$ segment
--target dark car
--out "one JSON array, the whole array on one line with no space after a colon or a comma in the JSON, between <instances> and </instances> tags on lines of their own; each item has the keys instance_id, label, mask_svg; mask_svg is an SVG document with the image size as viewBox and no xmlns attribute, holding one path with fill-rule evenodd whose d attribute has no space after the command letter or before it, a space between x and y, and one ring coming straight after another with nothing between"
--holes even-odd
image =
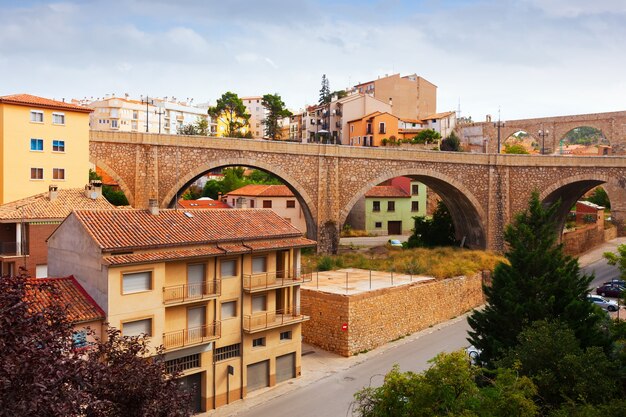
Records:
<instances>
[{"instance_id":1,"label":"dark car","mask_svg":"<svg viewBox=\"0 0 626 417\"><path fill-rule=\"evenodd\" d=\"M599 287L597 287L596 292L599 295L606 297L621 297L622 293L625 288L619 284L605 284Z\"/></svg>"},{"instance_id":2,"label":"dark car","mask_svg":"<svg viewBox=\"0 0 626 417\"><path fill-rule=\"evenodd\" d=\"M603 285L609 285L613 284L618 285L622 287L626 287L626 281L621 280L616 278L617 279L613 279L602 284Z\"/></svg>"}]
</instances>

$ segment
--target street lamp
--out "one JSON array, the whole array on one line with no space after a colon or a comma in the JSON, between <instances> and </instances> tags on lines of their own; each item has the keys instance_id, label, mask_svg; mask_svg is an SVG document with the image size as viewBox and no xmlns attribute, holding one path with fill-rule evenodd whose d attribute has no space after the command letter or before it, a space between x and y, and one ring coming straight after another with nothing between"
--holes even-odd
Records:
<instances>
[{"instance_id":1,"label":"street lamp","mask_svg":"<svg viewBox=\"0 0 626 417\"><path fill-rule=\"evenodd\" d=\"M494 122L494 128L497 128L497 153L500 153L501 141L501 134L500 129L505 127L505 122L501 122L499 119L495 124Z\"/></svg>"},{"instance_id":2,"label":"street lamp","mask_svg":"<svg viewBox=\"0 0 626 417\"><path fill-rule=\"evenodd\" d=\"M150 132L149 131L149 105L154 104L154 100L149 98L147 95L145 99L141 95L141 101L142 105L144 102L146 105L146 133Z\"/></svg>"},{"instance_id":3,"label":"street lamp","mask_svg":"<svg viewBox=\"0 0 626 417\"><path fill-rule=\"evenodd\" d=\"M155 115L156 113L159 117L159 134L161 134L161 116L166 113L163 110L159 109L157 110L155 110Z\"/></svg>"},{"instance_id":4,"label":"street lamp","mask_svg":"<svg viewBox=\"0 0 626 417\"><path fill-rule=\"evenodd\" d=\"M543 156L545 153L545 137L549 135L549 130L547 129L540 129L538 132L538 136L542 138L542 142L541 153Z\"/></svg>"}]
</instances>

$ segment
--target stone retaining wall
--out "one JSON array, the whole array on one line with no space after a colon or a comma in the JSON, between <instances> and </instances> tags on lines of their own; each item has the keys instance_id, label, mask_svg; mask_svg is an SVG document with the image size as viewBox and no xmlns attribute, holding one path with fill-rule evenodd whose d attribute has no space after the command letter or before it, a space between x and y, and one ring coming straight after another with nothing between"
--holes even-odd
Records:
<instances>
[{"instance_id":1,"label":"stone retaining wall","mask_svg":"<svg viewBox=\"0 0 626 417\"><path fill-rule=\"evenodd\" d=\"M564 248L564 252L569 255L576 256L581 254L601 244L606 241L613 239L617 237L617 228L613 227L608 229L600 228L593 224L583 228L563 234L562 240Z\"/></svg>"},{"instance_id":2,"label":"stone retaining wall","mask_svg":"<svg viewBox=\"0 0 626 417\"><path fill-rule=\"evenodd\" d=\"M483 274L478 273L469 277L460 277L391 287L354 295L333 294L309 289L302 289L301 305L303 313L311 317L310 321L303 323L303 341L344 356L349 356L372 349L399 338L460 315L484 303L482 288ZM342 325L347 325L347 329L343 330Z\"/></svg>"}]
</instances>

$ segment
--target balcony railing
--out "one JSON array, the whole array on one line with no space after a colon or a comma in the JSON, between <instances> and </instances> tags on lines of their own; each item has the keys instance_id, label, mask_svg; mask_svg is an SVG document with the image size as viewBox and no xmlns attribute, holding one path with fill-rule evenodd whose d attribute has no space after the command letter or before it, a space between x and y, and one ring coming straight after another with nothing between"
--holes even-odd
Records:
<instances>
[{"instance_id":1,"label":"balcony railing","mask_svg":"<svg viewBox=\"0 0 626 417\"><path fill-rule=\"evenodd\" d=\"M209 342L218 339L221 335L221 322L214 322L214 323L203 326L169 332L163 334L163 346L165 350L180 348Z\"/></svg>"},{"instance_id":2,"label":"balcony railing","mask_svg":"<svg viewBox=\"0 0 626 417\"><path fill-rule=\"evenodd\" d=\"M219 296L221 287L220 284L220 280L214 280L193 284L185 284L163 287L163 302L166 304L181 303L200 300Z\"/></svg>"},{"instance_id":3,"label":"balcony railing","mask_svg":"<svg viewBox=\"0 0 626 417\"><path fill-rule=\"evenodd\" d=\"M266 290L264 289L276 288L304 283L312 281L312 275L311 271L300 270L292 271L279 271L251 274L244 274L243 279L243 287L245 291Z\"/></svg>"},{"instance_id":4,"label":"balcony railing","mask_svg":"<svg viewBox=\"0 0 626 417\"><path fill-rule=\"evenodd\" d=\"M0 256L17 256L28 255L28 245L24 242L20 243L16 242L0 242ZM20 247L21 244L21 249Z\"/></svg>"},{"instance_id":5,"label":"balcony railing","mask_svg":"<svg viewBox=\"0 0 626 417\"><path fill-rule=\"evenodd\" d=\"M251 333L282 326L289 325L305 321L309 319L309 317L300 313L299 309L288 309L284 310L268 311L256 313L249 315L244 315L243 320L243 325L244 331Z\"/></svg>"}]
</instances>

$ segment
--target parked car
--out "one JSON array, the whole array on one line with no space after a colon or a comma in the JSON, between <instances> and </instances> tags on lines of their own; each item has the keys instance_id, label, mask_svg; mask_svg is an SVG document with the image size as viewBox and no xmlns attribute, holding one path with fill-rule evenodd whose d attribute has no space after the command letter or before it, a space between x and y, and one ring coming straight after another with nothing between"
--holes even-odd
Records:
<instances>
[{"instance_id":1,"label":"parked car","mask_svg":"<svg viewBox=\"0 0 626 417\"><path fill-rule=\"evenodd\" d=\"M600 307L605 310L612 312L616 311L620 308L617 302L613 300L609 300L601 296L589 294L588 297L588 301L592 302Z\"/></svg>"},{"instance_id":2,"label":"parked car","mask_svg":"<svg viewBox=\"0 0 626 417\"><path fill-rule=\"evenodd\" d=\"M477 348L472 345L471 345L465 349L466 354L467 354L470 359L470 361L473 365L477 365L478 363L478 358L481 353L481 350Z\"/></svg>"},{"instance_id":3,"label":"parked car","mask_svg":"<svg viewBox=\"0 0 626 417\"><path fill-rule=\"evenodd\" d=\"M390 245L394 247L403 247L402 242L400 240L394 239L390 239L389 242Z\"/></svg>"},{"instance_id":4,"label":"parked car","mask_svg":"<svg viewBox=\"0 0 626 417\"><path fill-rule=\"evenodd\" d=\"M624 291L625 287L617 284L606 284L596 288L596 294L600 295L604 297L621 297L623 291Z\"/></svg>"},{"instance_id":5,"label":"parked car","mask_svg":"<svg viewBox=\"0 0 626 417\"><path fill-rule=\"evenodd\" d=\"M618 285L622 287L626 287L626 281L621 280L621 279L620 279L617 278L613 279L602 284L604 285L608 285L613 284Z\"/></svg>"}]
</instances>

